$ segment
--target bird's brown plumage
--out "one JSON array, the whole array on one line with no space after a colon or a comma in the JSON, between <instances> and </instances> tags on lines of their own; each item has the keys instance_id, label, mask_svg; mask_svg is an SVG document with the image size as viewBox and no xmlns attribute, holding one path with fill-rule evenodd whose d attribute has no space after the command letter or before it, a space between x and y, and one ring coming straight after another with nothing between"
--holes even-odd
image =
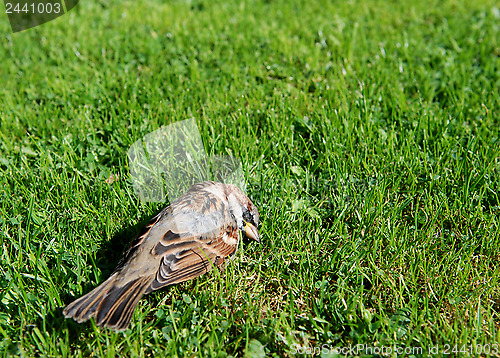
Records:
<instances>
[{"instance_id":1,"label":"bird's brown plumage","mask_svg":"<svg viewBox=\"0 0 500 358\"><path fill-rule=\"evenodd\" d=\"M80 323L94 316L97 325L119 330L127 329L136 306L142 296L162 287L186 281L195 278L217 266L222 266L227 258L231 258L236 251L239 239L239 231L254 233L253 238L258 240L257 228L259 219L256 207L236 186L212 182L204 182L195 185L184 195L154 217L132 244L123 257L114 273L104 282L92 291L67 306L63 312L66 317L71 317Z\"/></svg>"}]
</instances>

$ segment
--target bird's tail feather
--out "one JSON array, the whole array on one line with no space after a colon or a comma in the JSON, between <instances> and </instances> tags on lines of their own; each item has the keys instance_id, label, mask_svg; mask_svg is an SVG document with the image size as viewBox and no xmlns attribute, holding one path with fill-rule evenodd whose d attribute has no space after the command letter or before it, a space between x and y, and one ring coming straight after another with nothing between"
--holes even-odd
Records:
<instances>
[{"instance_id":1,"label":"bird's tail feather","mask_svg":"<svg viewBox=\"0 0 500 358\"><path fill-rule=\"evenodd\" d=\"M118 273L116 272L99 286L92 291L71 303L63 310L64 317L71 318L80 323L94 317L97 325L116 330L123 330L128 327L136 307L140 299L144 294L150 285L154 277L141 277L131 281L122 286L116 284Z\"/></svg>"}]
</instances>

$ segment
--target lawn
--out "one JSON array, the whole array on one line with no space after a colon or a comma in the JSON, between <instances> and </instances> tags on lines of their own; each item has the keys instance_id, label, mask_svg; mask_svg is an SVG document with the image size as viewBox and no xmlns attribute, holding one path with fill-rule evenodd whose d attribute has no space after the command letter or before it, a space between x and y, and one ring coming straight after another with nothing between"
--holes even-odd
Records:
<instances>
[{"instance_id":1,"label":"lawn","mask_svg":"<svg viewBox=\"0 0 500 358\"><path fill-rule=\"evenodd\" d=\"M500 251L500 6L492 0L396 1L175 0L169 1L82 1L70 13L44 25L13 35L5 14L0 29L0 352L5 356L182 356L233 357L361 355L380 348L387 357L407 348L407 355L426 356L430 353L467 355L471 352L500 356ZM162 126L195 117L208 155L233 155L242 161L248 194L261 211L261 243L245 242L225 272L212 272L192 281L154 292L141 300L128 330L119 333L96 327L92 321L81 324L63 318L62 308L107 278L136 232L166 204L139 201L131 183L127 153L132 144ZM365 351L344 350L365 344Z\"/></svg>"}]
</instances>

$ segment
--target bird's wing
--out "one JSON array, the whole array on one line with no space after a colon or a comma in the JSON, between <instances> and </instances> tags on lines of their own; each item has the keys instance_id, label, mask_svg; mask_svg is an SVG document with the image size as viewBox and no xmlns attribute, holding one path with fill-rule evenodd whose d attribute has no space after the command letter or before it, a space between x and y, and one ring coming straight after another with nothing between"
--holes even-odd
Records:
<instances>
[{"instance_id":1,"label":"bird's wing","mask_svg":"<svg viewBox=\"0 0 500 358\"><path fill-rule=\"evenodd\" d=\"M152 275L156 276L146 293L164 286L182 282L196 277L212 269L214 265L222 265L225 259L236 251L239 237L239 232L235 220L228 211L225 203L221 196L207 191L199 190L186 195L151 220L150 224L146 226L143 234L135 240L134 244L127 254L127 263L122 265L118 284L124 284L132 279Z\"/></svg>"},{"instance_id":2,"label":"bird's wing","mask_svg":"<svg viewBox=\"0 0 500 358\"><path fill-rule=\"evenodd\" d=\"M201 190L196 192L177 203L173 207L172 212L166 225L169 229L160 239L153 248L152 253L162 256L160 266L148 291L156 290L161 287L189 280L209 271L215 266L223 265L225 259L236 251L239 237L239 232L235 221L227 210L224 200L214 193ZM158 228L162 227L162 223L158 223Z\"/></svg>"},{"instance_id":3,"label":"bird's wing","mask_svg":"<svg viewBox=\"0 0 500 358\"><path fill-rule=\"evenodd\" d=\"M213 269L213 267L223 265L226 258L236 252L239 232L234 228L229 231L222 230L216 237L184 236L180 241L177 234L170 232L166 234L165 241L160 241L154 249L162 255L160 266L152 283L147 292L160 288L164 286L178 283L195 278ZM174 240L169 240L167 236L175 236Z\"/></svg>"}]
</instances>

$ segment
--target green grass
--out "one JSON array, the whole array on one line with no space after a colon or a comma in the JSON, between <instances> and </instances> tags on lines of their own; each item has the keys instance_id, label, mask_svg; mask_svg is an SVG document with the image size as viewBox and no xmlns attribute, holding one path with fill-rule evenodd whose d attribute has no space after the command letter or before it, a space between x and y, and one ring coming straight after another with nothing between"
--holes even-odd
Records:
<instances>
[{"instance_id":1,"label":"green grass","mask_svg":"<svg viewBox=\"0 0 500 358\"><path fill-rule=\"evenodd\" d=\"M296 347L345 347L350 345L423 347L424 356L433 345L492 344L500 340L500 198L500 9L494 1L317 1L166 1L81 2L71 13L45 25L13 35L5 19L0 25L0 251L0 351L5 355L42 356L255 356L262 348L268 356L294 355ZM62 307L106 279L138 228L162 207L159 203L142 204L134 194L128 173L127 150L138 139L166 124L193 117L197 119L208 154L237 155L244 164L249 194L259 208L262 220L260 244L246 243L223 275L213 272L193 281L156 292L141 300L129 330L119 333L97 328L91 321L80 325L62 317ZM114 173L121 179L110 185L104 180Z\"/></svg>"}]
</instances>

